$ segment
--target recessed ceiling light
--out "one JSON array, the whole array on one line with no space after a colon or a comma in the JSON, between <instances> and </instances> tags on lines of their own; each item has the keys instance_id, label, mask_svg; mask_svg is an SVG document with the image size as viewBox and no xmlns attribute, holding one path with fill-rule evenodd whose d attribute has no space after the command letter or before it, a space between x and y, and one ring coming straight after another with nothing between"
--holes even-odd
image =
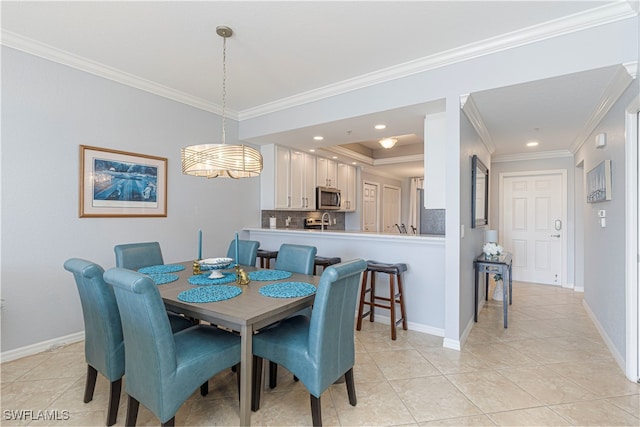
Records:
<instances>
[{"instance_id":1,"label":"recessed ceiling light","mask_svg":"<svg viewBox=\"0 0 640 427\"><path fill-rule=\"evenodd\" d=\"M313 139L317 141L325 140L324 139L324 137L322 136L314 136Z\"/></svg>"},{"instance_id":2,"label":"recessed ceiling light","mask_svg":"<svg viewBox=\"0 0 640 427\"><path fill-rule=\"evenodd\" d=\"M339 157L336 156L332 156L332 159L336 159Z\"/></svg>"},{"instance_id":3,"label":"recessed ceiling light","mask_svg":"<svg viewBox=\"0 0 640 427\"><path fill-rule=\"evenodd\" d=\"M386 128L386 125L384 124L378 124L373 127L378 130L382 130Z\"/></svg>"},{"instance_id":4,"label":"recessed ceiling light","mask_svg":"<svg viewBox=\"0 0 640 427\"><path fill-rule=\"evenodd\" d=\"M531 141L533 142L529 142L525 145L528 147L534 147L539 145L540 144L536 141Z\"/></svg>"},{"instance_id":5,"label":"recessed ceiling light","mask_svg":"<svg viewBox=\"0 0 640 427\"><path fill-rule=\"evenodd\" d=\"M315 152L315 149L311 149L308 151L312 152Z\"/></svg>"},{"instance_id":6,"label":"recessed ceiling light","mask_svg":"<svg viewBox=\"0 0 640 427\"><path fill-rule=\"evenodd\" d=\"M353 161L355 162L352 162L352 165L357 165L357 162Z\"/></svg>"}]
</instances>

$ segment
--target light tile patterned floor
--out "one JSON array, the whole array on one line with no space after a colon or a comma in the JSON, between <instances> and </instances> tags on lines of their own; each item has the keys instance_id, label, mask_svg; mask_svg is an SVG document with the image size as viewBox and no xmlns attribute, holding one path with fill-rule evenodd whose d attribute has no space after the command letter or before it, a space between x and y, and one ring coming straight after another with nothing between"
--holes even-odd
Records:
<instances>
[{"instance_id":1,"label":"light tile patterned floor","mask_svg":"<svg viewBox=\"0 0 640 427\"><path fill-rule=\"evenodd\" d=\"M400 331L397 341L390 341L389 326L366 321L364 330L356 333L356 365L354 369L358 402L356 408L349 405L344 384L334 384L321 398L324 425L356 426L428 425L471 426L497 425L522 426L563 425L640 426L640 386L625 379L582 307L582 294L555 287L514 283L514 302L510 309L509 328L503 329L501 303L488 301L462 352L442 348L442 338L411 331ZM2 425L102 426L105 422L108 384L100 375L94 400L86 405L82 401L86 367L83 354L83 342L66 347L1 364ZM236 381L233 373L226 370L210 381L210 394L204 398L196 391L180 410L176 418L176 425L239 425ZM253 425L294 426L311 425L309 398L302 384L294 382L291 375L280 368L278 388L264 391L260 410L252 415ZM56 421L10 421L12 411L58 410L63 419L68 412L68 419ZM159 425L158 420L141 406L137 425ZM123 425L126 411L126 396L123 391L117 425Z\"/></svg>"}]
</instances>

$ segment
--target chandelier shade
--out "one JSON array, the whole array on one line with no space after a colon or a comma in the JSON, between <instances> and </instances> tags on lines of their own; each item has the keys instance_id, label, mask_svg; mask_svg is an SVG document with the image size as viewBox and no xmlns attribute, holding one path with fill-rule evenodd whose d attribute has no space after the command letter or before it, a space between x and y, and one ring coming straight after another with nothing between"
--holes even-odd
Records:
<instances>
[{"instance_id":1,"label":"chandelier shade","mask_svg":"<svg viewBox=\"0 0 640 427\"><path fill-rule=\"evenodd\" d=\"M223 62L222 101L222 140L220 144L202 144L183 147L181 151L182 173L194 176L211 178L226 177L237 179L258 176L263 168L263 158L257 149L242 144L226 145L226 118L226 39L232 36L234 30L225 26L219 26L216 30L217 34L223 38Z\"/></svg>"},{"instance_id":2,"label":"chandelier shade","mask_svg":"<svg viewBox=\"0 0 640 427\"><path fill-rule=\"evenodd\" d=\"M203 144L199 145L194 145L182 148L181 152L182 164L182 173L190 175L211 178L221 177L240 178L254 177L259 175L263 167L263 160L259 151L249 146L243 145L211 144Z\"/></svg>"}]
</instances>

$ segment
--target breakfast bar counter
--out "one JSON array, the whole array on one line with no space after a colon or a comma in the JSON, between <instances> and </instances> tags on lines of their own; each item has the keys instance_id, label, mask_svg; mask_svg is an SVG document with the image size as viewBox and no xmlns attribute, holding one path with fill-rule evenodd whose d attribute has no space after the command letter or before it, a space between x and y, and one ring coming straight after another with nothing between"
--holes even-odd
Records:
<instances>
[{"instance_id":1,"label":"breakfast bar counter","mask_svg":"<svg viewBox=\"0 0 640 427\"><path fill-rule=\"evenodd\" d=\"M445 237L438 235L418 235L332 230L313 230L280 228L276 229L264 228L244 228L249 238L260 242L260 249L277 251L282 243L309 245L317 247L317 255L323 257L339 257L344 261L359 258L387 263L406 263L408 268L404 275L404 291L409 329L444 337L445 307ZM389 323L388 310L376 311L375 320ZM381 295L386 296L381 292L389 286L380 286Z\"/></svg>"}]
</instances>

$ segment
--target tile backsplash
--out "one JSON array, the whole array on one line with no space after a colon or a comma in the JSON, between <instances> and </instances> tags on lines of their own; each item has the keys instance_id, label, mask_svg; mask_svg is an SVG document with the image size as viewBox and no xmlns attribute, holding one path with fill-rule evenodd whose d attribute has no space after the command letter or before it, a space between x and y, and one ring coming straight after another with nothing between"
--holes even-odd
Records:
<instances>
[{"instance_id":1,"label":"tile backsplash","mask_svg":"<svg viewBox=\"0 0 640 427\"><path fill-rule=\"evenodd\" d=\"M262 210L261 224L262 228L270 228L270 217L276 217L276 228L304 229L304 220L307 218L315 218L320 219L324 211L292 211L270 210ZM330 230L345 230L345 212L328 212L333 223L334 217L336 220L336 224L329 227ZM291 218L288 227L286 223L287 218Z\"/></svg>"}]
</instances>

